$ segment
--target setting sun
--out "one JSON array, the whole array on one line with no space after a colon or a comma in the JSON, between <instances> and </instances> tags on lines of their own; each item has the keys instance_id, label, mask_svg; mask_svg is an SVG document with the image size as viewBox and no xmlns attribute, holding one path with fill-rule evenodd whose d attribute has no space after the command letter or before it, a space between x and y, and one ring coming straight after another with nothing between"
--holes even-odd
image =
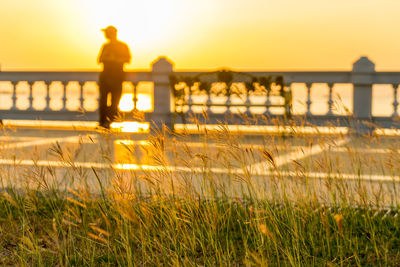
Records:
<instances>
[{"instance_id":1,"label":"setting sun","mask_svg":"<svg viewBox=\"0 0 400 267\"><path fill-rule=\"evenodd\" d=\"M113 25L117 27L119 31L119 35L120 39L128 43L133 43L136 45L146 44L148 45L155 44L174 31L176 20L172 19L178 15L179 7L175 1L150 0L146 1L116 0L111 2L107 0L89 0L84 2L85 7L90 13L90 23L100 29L108 25Z\"/></svg>"}]
</instances>

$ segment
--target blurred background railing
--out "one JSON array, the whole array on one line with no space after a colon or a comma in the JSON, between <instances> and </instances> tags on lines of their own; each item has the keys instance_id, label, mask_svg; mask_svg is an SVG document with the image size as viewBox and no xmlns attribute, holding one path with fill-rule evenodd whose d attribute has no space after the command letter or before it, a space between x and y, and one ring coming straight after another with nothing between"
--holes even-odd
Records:
<instances>
[{"instance_id":1,"label":"blurred background railing","mask_svg":"<svg viewBox=\"0 0 400 267\"><path fill-rule=\"evenodd\" d=\"M215 94L212 98L210 93L202 95L198 89L185 90L184 102L179 111L186 118L206 116L210 124L220 121L242 124L253 120L255 124L268 124L279 119L284 123L350 126L361 131L368 130L375 127L400 128L398 107L399 103L398 87L400 83L400 72L379 72L375 70L375 64L366 57L362 57L354 63L351 71L293 71L241 72L256 80L265 77L283 77L285 90L291 93L290 118L288 116L286 107L289 102L278 102L286 100L276 98L267 90L258 94L247 90L243 97L229 93L222 97ZM2 119L42 120L83 121L98 121L98 72L32 72L6 71L0 73L0 115ZM153 62L151 71L128 72L120 105L120 110L126 120L134 119L133 110L144 111L146 120L159 125L163 123L170 125L182 122L182 116L175 117L177 95L175 95L171 83L171 75L178 77L198 77L207 75L208 71L174 71L172 63L163 56ZM234 83L238 87L248 88L250 82L239 75L234 75L230 85ZM208 78L209 85L218 87L219 79ZM245 115L247 121L239 119ZM235 119L231 121L227 119L228 116Z\"/></svg>"},{"instance_id":2,"label":"blurred background railing","mask_svg":"<svg viewBox=\"0 0 400 267\"><path fill-rule=\"evenodd\" d=\"M0 72L0 118L7 119L36 120L34 119L51 120L72 121L77 120L90 121L94 121L98 120L98 99L99 95L97 82L98 78L98 72ZM126 96L132 96L132 109L143 105L140 101L147 101L137 98L146 95L137 91L141 82L151 81L151 77L148 72L129 72L127 75L127 80L124 84L124 90L132 93L123 95L126 103ZM120 108L124 111L128 111L129 107L125 104Z\"/></svg>"}]
</instances>

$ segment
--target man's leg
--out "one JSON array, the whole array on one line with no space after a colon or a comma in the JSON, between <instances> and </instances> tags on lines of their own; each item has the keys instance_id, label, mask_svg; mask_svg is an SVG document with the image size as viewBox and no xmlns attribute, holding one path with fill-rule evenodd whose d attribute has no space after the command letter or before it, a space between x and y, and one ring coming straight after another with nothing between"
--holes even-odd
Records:
<instances>
[{"instance_id":1,"label":"man's leg","mask_svg":"<svg viewBox=\"0 0 400 267\"><path fill-rule=\"evenodd\" d=\"M115 120L118 113L118 108L122 93L122 82L118 81L118 82L113 83L112 92L110 114L110 120L113 121Z\"/></svg>"},{"instance_id":2,"label":"man's leg","mask_svg":"<svg viewBox=\"0 0 400 267\"><path fill-rule=\"evenodd\" d=\"M108 122L107 113L108 106L107 108L107 98L109 90L108 89L107 83L103 81L100 81L99 86L99 96L100 94L99 101L99 122L100 126L107 126Z\"/></svg>"}]
</instances>

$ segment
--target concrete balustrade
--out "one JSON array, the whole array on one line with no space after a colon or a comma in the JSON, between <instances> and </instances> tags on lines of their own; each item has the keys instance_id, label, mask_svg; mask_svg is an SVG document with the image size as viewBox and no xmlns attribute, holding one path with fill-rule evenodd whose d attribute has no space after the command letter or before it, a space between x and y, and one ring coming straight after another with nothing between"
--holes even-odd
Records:
<instances>
[{"instance_id":1,"label":"concrete balustrade","mask_svg":"<svg viewBox=\"0 0 400 267\"><path fill-rule=\"evenodd\" d=\"M306 89L305 110L304 114L297 114L293 116L292 123L304 121L319 125L330 123L352 127L358 131L372 131L371 123L384 127L400 128L397 122L399 103L397 99L398 95L398 87L400 83L400 72L380 72L375 70L375 64L365 56L354 62L352 70L346 71L290 71L246 72L254 77L283 75L285 85L295 91L293 84L304 84ZM80 120L97 121L97 110L85 111L85 100L84 87L87 82L96 82L98 78L98 72L36 72L6 71L0 73L0 81L10 82L12 90L11 95L11 108L0 111L0 118L5 119L26 119L67 120ZM171 128L173 123L172 97L169 81L169 75L195 76L207 71L175 71L172 62L165 57L160 57L153 62L150 71L143 71L127 72L126 80L133 83L133 101L136 106L137 96L136 85L140 82L153 82L153 111L146 113L145 119L160 127L163 123ZM373 116L372 112L373 92L373 85L386 84L392 86L393 94L393 113L389 116ZM353 114L349 115L334 114L334 87L338 84L352 84L353 89ZM327 113L317 115L312 113L313 101L312 94L318 90L315 84L327 84ZM44 98L45 106L43 110L36 110L33 105L35 97L33 90L34 83L39 81L43 82L46 89ZM80 106L80 110L69 110L67 106L68 99L67 88L71 82L78 82L79 90L77 98ZM54 82L60 82L62 87L61 108L53 111L50 105L52 99L50 88ZM17 107L19 96L17 89L20 82L28 82L28 108L23 110ZM228 108L226 112L221 114L212 114L211 122L216 122L230 112L229 105L234 105L229 94L224 103ZM252 101L247 93L242 103L246 108L246 113L251 113ZM269 96L264 103L266 111L269 115ZM211 106L213 102L209 97L204 102L204 106ZM188 103L193 103L194 97L189 89ZM234 77L231 83L238 83L243 82L240 77ZM188 106L187 114L193 113L192 106Z\"/></svg>"},{"instance_id":2,"label":"concrete balustrade","mask_svg":"<svg viewBox=\"0 0 400 267\"><path fill-rule=\"evenodd\" d=\"M169 85L169 75L173 73L173 64L165 57L160 57L152 63L152 80L154 84L153 91L153 106L154 104L153 112L146 115L146 120L154 124L160 129L164 123L167 127L172 127L171 99L171 91Z\"/></svg>"}]
</instances>

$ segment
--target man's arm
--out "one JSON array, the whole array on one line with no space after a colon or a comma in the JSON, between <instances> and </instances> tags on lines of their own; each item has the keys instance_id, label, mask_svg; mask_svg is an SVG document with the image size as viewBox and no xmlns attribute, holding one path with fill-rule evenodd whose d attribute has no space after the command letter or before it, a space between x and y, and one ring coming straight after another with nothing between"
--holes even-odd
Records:
<instances>
[{"instance_id":1,"label":"man's arm","mask_svg":"<svg viewBox=\"0 0 400 267\"><path fill-rule=\"evenodd\" d=\"M131 59L131 55L130 50L128 46L129 45L124 44L124 50L123 57L121 59L123 63L130 63Z\"/></svg>"},{"instance_id":2,"label":"man's arm","mask_svg":"<svg viewBox=\"0 0 400 267\"><path fill-rule=\"evenodd\" d=\"M98 64L103 63L104 61L103 56L104 58L104 45L103 45L100 50L97 60Z\"/></svg>"}]
</instances>

